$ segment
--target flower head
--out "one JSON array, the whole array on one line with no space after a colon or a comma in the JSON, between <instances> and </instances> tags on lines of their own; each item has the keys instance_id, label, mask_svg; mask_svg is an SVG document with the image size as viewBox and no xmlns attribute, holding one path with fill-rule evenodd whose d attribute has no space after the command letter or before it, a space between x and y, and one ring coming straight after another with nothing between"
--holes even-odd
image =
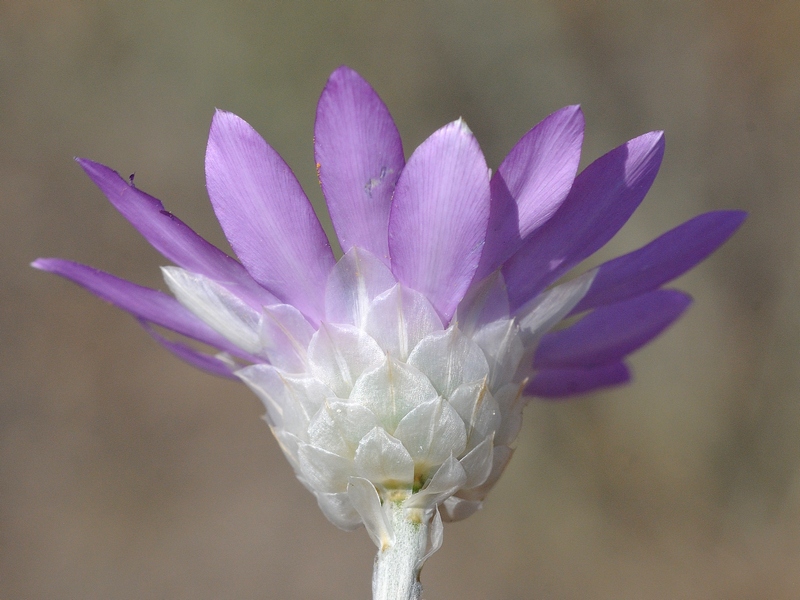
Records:
<instances>
[{"instance_id":1,"label":"flower head","mask_svg":"<svg viewBox=\"0 0 800 600\"><path fill-rule=\"evenodd\" d=\"M33 266L65 276L134 315L158 341L186 361L215 374L239 377L266 405L266 419L301 482L316 496L327 518L344 529L364 524L379 547L393 536L383 505L389 501L430 514L440 508L446 518L461 519L476 510L511 458L523 407L530 397L559 398L625 382L630 376L623 359L673 323L691 303L688 295L660 287L692 267L721 245L745 219L740 211L710 212L688 221L640 249L562 283L564 274L604 245L630 217L651 186L663 157L663 134L647 133L607 153L577 174L584 126L581 110L574 105L555 112L524 135L492 175L471 130L460 119L439 129L405 160L400 137L387 108L365 80L343 66L332 74L319 101L315 130L315 154L319 178L343 254L338 262L309 202L287 164L246 122L227 112L215 113L206 156L207 187L214 210L240 263L205 241L154 199L105 166L80 158L78 162L114 205L172 265L162 269L172 296L63 259L38 259ZM214 356L160 335L152 324L218 349ZM565 317L582 316L570 326L554 329Z\"/></svg>"}]
</instances>

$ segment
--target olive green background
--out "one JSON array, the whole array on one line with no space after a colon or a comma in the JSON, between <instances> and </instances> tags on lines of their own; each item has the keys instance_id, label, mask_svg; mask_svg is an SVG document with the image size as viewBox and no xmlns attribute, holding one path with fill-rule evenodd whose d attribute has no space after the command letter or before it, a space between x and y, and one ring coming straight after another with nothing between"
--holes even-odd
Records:
<instances>
[{"instance_id":1,"label":"olive green background","mask_svg":"<svg viewBox=\"0 0 800 600\"><path fill-rule=\"evenodd\" d=\"M0 599L368 599L374 548L363 530L344 534L327 522L295 478L262 420L262 406L245 387L194 371L158 347L131 318L70 284L26 266L37 256L61 256L86 262L143 284L160 287L159 257L115 211L70 158L77 155L99 160L125 173L214 243L226 246L205 194L202 156L214 107L234 111L254 125L291 165L321 214L325 212L313 169L312 136L315 105L328 74L342 62L358 70L380 93L395 117L408 154L437 127L462 115L475 133L494 168L520 136L543 117L566 104L581 103L588 121L583 164L637 134L666 129L667 152L659 177L638 213L602 253L605 258L630 250L703 210L744 207L752 215L740 233L711 259L675 284L696 297L686 318L632 360L636 381L627 387L566 403L530 404L517 454L481 513L445 529L444 546L427 564L422 577L427 599L766 599L800 599L800 3L714 0L334 2L0 0L0 384Z\"/></svg>"}]
</instances>

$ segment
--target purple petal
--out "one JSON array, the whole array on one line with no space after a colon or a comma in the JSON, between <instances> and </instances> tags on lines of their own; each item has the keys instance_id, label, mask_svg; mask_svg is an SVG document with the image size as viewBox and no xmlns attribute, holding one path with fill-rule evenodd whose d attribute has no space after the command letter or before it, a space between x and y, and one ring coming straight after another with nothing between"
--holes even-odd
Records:
<instances>
[{"instance_id":1,"label":"purple petal","mask_svg":"<svg viewBox=\"0 0 800 600\"><path fill-rule=\"evenodd\" d=\"M354 245L372 252L389 265L388 233L389 212L395 185L405 163L401 139L388 109L370 85L356 72L344 66L334 71L323 90L317 109L315 128L315 155L320 183L326 199L331 218L342 248L345 253Z\"/></svg>"},{"instance_id":2,"label":"purple petal","mask_svg":"<svg viewBox=\"0 0 800 600\"><path fill-rule=\"evenodd\" d=\"M142 327L160 344L169 351L182 360L195 367L211 374L232 379L237 379L233 373L233 369L224 361L216 357L197 350L179 342L172 341L162 336L146 321L140 320Z\"/></svg>"},{"instance_id":3,"label":"purple petal","mask_svg":"<svg viewBox=\"0 0 800 600\"><path fill-rule=\"evenodd\" d=\"M573 183L578 168L584 128L583 114L578 106L568 106L550 115L532 129L516 144L492 178L491 183L492 198L486 242L475 278L478 282L497 268L518 250L524 239L550 218L566 197Z\"/></svg>"},{"instance_id":4,"label":"purple petal","mask_svg":"<svg viewBox=\"0 0 800 600\"><path fill-rule=\"evenodd\" d=\"M525 394L542 398L559 399L625 383L630 380L630 373L625 363L617 362L606 365L586 368L565 368L543 369L537 373L525 389Z\"/></svg>"},{"instance_id":5,"label":"purple petal","mask_svg":"<svg viewBox=\"0 0 800 600\"><path fill-rule=\"evenodd\" d=\"M664 234L649 244L633 252L607 262L600 266L588 292L573 310L573 314L598 306L609 304L639 295L657 288L687 271L703 260L714 251L735 232L748 215L742 211L718 211L703 214Z\"/></svg>"},{"instance_id":6,"label":"purple petal","mask_svg":"<svg viewBox=\"0 0 800 600\"><path fill-rule=\"evenodd\" d=\"M245 358L256 360L240 350L186 309L176 300L163 292L138 285L85 265L66 260L53 258L41 258L31 263L33 267L59 275L76 283L102 299L128 312L141 319L177 332L185 336Z\"/></svg>"},{"instance_id":7,"label":"purple petal","mask_svg":"<svg viewBox=\"0 0 800 600\"><path fill-rule=\"evenodd\" d=\"M674 290L656 290L629 300L598 308L573 325L565 329L547 334L543 337L536 351L533 364L535 368L590 367L616 362L639 348L658 335L679 317L692 301L688 295Z\"/></svg>"},{"instance_id":8,"label":"purple petal","mask_svg":"<svg viewBox=\"0 0 800 600\"><path fill-rule=\"evenodd\" d=\"M433 134L413 153L398 182L391 211L389 227L389 245L393 272L402 283L424 294L448 323L472 280L479 261L486 233L490 203L489 172L481 151L471 131L460 120L445 126Z\"/></svg>"},{"instance_id":9,"label":"purple petal","mask_svg":"<svg viewBox=\"0 0 800 600\"><path fill-rule=\"evenodd\" d=\"M260 310L260 306L278 303L274 296L255 282L241 264L202 238L179 219L166 211L159 200L141 191L110 168L90 160L78 158L77 162L117 209L147 240L156 249L169 260L190 271L201 274L220 283L250 305Z\"/></svg>"},{"instance_id":10,"label":"purple petal","mask_svg":"<svg viewBox=\"0 0 800 600\"><path fill-rule=\"evenodd\" d=\"M550 220L535 232L503 267L503 273L508 289L512 310L515 310L575 265L595 252L613 237L639 205L653 182L663 157L664 142L662 132L653 132L631 140L599 158L578 175L566 199Z\"/></svg>"},{"instance_id":11,"label":"purple petal","mask_svg":"<svg viewBox=\"0 0 800 600\"><path fill-rule=\"evenodd\" d=\"M317 323L324 313L324 292L327 276L334 263L332 251L317 217L294 175L284 161L258 134L250 125L231 113L217 111L212 123L206 157L206 173L209 195L219 221L234 250L254 279L283 301L292 304Z\"/></svg>"}]
</instances>

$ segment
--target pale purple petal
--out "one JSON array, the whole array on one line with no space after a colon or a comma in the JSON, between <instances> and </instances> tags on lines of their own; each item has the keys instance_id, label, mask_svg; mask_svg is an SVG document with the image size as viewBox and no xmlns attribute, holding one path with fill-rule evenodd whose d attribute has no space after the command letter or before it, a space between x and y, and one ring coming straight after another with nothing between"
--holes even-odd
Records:
<instances>
[{"instance_id":1,"label":"pale purple petal","mask_svg":"<svg viewBox=\"0 0 800 600\"><path fill-rule=\"evenodd\" d=\"M744 211L716 211L698 216L661 236L647 245L633 252L607 262L600 266L588 292L573 310L573 314L598 306L609 304L639 295L657 288L689 270L713 252L733 234L747 216Z\"/></svg>"},{"instance_id":2,"label":"pale purple petal","mask_svg":"<svg viewBox=\"0 0 800 600\"><path fill-rule=\"evenodd\" d=\"M212 123L206 157L206 173L209 196L221 225L234 250L254 279L283 301L294 305L317 323L324 313L324 292L327 276L334 263L332 251L313 209L292 172L280 156L258 134L250 125L231 113L217 111Z\"/></svg>"},{"instance_id":3,"label":"pale purple petal","mask_svg":"<svg viewBox=\"0 0 800 600\"><path fill-rule=\"evenodd\" d=\"M128 312L141 319L174 331L183 335L239 356L252 358L208 326L172 297L160 291L144 287L116 277L105 272L67 260L51 258L39 258L31 264L35 268L54 273L72 281L104 300Z\"/></svg>"},{"instance_id":4,"label":"pale purple petal","mask_svg":"<svg viewBox=\"0 0 800 600\"><path fill-rule=\"evenodd\" d=\"M427 139L412 155L398 182L390 215L389 244L393 272L402 283L424 294L448 323L472 280L479 261L486 233L490 203L489 172L481 151L471 131L459 120L440 129Z\"/></svg>"},{"instance_id":5,"label":"pale purple petal","mask_svg":"<svg viewBox=\"0 0 800 600\"><path fill-rule=\"evenodd\" d=\"M157 199L140 190L109 167L86 159L77 158L78 163L114 206L145 238L155 248L169 260L186 269L203 275L221 284L254 308L277 303L277 298L253 280L241 264L205 240L180 220L165 210L163 204Z\"/></svg>"},{"instance_id":6,"label":"pale purple petal","mask_svg":"<svg viewBox=\"0 0 800 600\"><path fill-rule=\"evenodd\" d=\"M658 335L680 316L692 302L688 295L674 290L656 290L629 300L598 308L573 325L565 329L547 334L543 337L536 351L533 364L535 368L589 367L618 361L645 344Z\"/></svg>"},{"instance_id":7,"label":"pale purple petal","mask_svg":"<svg viewBox=\"0 0 800 600\"><path fill-rule=\"evenodd\" d=\"M389 213L395 185L405 163L401 139L388 109L370 85L356 72L344 66L334 71L324 89L317 108L315 128L315 155L320 182L334 227L344 253L354 245L368 250L389 265L388 232Z\"/></svg>"},{"instance_id":8,"label":"pale purple petal","mask_svg":"<svg viewBox=\"0 0 800 600\"><path fill-rule=\"evenodd\" d=\"M524 239L550 218L566 197L573 183L579 165L584 126L583 114L578 106L568 106L550 115L526 134L514 147L493 176L491 182L491 207L486 242L475 278L478 282L501 265L520 248Z\"/></svg>"},{"instance_id":9,"label":"pale purple petal","mask_svg":"<svg viewBox=\"0 0 800 600\"><path fill-rule=\"evenodd\" d=\"M664 145L662 132L652 132L629 141L596 160L578 175L566 199L549 221L530 236L517 253L504 265L503 271L513 311L522 305L571 268L595 252L613 237L640 204L655 178L663 156Z\"/></svg>"},{"instance_id":10,"label":"pale purple petal","mask_svg":"<svg viewBox=\"0 0 800 600\"><path fill-rule=\"evenodd\" d=\"M542 369L533 378L525 389L525 394L536 396L540 398L559 399L564 397L586 393L608 387L625 383L630 380L630 373L626 365L620 361L611 364L585 368L564 368Z\"/></svg>"},{"instance_id":11,"label":"pale purple petal","mask_svg":"<svg viewBox=\"0 0 800 600\"><path fill-rule=\"evenodd\" d=\"M140 320L140 324L156 341L173 354L182 360L195 367L211 374L232 379L237 379L233 372L233 368L223 360L195 349L185 344L170 340L161 335L146 321Z\"/></svg>"}]
</instances>

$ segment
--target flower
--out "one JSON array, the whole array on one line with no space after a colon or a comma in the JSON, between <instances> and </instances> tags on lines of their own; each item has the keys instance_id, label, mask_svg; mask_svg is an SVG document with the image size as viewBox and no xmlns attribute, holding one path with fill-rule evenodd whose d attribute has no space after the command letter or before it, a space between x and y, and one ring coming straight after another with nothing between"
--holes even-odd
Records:
<instances>
[{"instance_id":1,"label":"flower","mask_svg":"<svg viewBox=\"0 0 800 600\"><path fill-rule=\"evenodd\" d=\"M213 118L206 157L207 186L212 205L240 263L208 243L154 199L104 165L80 158L79 163L112 203L172 265L162 269L172 296L63 259L38 259L32 266L64 276L134 315L163 346L203 370L243 380L266 405L266 419L301 482L315 495L324 514L339 527L350 529L364 524L379 548L391 545L395 527L384 507L390 503L451 519L461 519L476 511L512 456L524 406L530 397L560 398L628 381L624 358L659 334L682 314L691 301L686 294L660 287L694 266L730 237L746 216L740 211L709 212L688 221L640 249L562 283L562 276L605 244L628 219L652 186L665 146L660 131L639 136L604 155L577 174L585 122L577 105L555 112L524 135L492 175L474 136L461 119L442 127L419 146L406 162L398 131L384 103L360 75L343 66L332 74L318 103L314 139L318 175L343 254L338 262L307 198L286 163L245 121L221 110ZM153 324L219 350L212 356L157 332ZM574 315L582 318L560 329L553 328Z\"/></svg>"}]
</instances>

